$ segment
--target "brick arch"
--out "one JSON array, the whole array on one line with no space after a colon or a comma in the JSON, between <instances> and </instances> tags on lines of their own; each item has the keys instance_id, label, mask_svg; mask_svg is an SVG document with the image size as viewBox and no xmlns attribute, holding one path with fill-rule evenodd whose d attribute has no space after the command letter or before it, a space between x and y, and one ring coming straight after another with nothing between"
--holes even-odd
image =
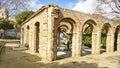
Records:
<instances>
[{"instance_id":1,"label":"brick arch","mask_svg":"<svg viewBox=\"0 0 120 68\"><path fill-rule=\"evenodd\" d=\"M113 49L114 40L113 42L114 38L114 37L112 29L113 29L111 24L109 23L103 23L101 29L101 33L102 31L102 30L104 27L107 31L106 44L106 51L107 53L112 52L114 48Z\"/></svg>"},{"instance_id":2,"label":"brick arch","mask_svg":"<svg viewBox=\"0 0 120 68\"><path fill-rule=\"evenodd\" d=\"M105 27L105 29L107 29L109 34L113 33L112 32L112 25L109 23L103 23L101 29Z\"/></svg>"},{"instance_id":3,"label":"brick arch","mask_svg":"<svg viewBox=\"0 0 120 68\"><path fill-rule=\"evenodd\" d=\"M74 21L76 25L80 25L81 23L81 21L80 21L78 16L74 14L70 13L60 13L60 15L57 21L58 22L59 22L63 19L70 19Z\"/></svg>"},{"instance_id":4,"label":"brick arch","mask_svg":"<svg viewBox=\"0 0 120 68\"><path fill-rule=\"evenodd\" d=\"M76 40L75 42L76 34L77 33L76 30L77 30L76 27L77 26L75 21L71 18L70 18L66 17L68 18L63 18L60 20L59 21L57 27L57 31L56 29L57 33L56 31L57 39L58 41L59 39L59 33L60 27L66 27L64 29L66 30L68 34L72 34L72 56L76 55L75 54L75 44ZM56 55L58 54L56 53L55 53ZM58 43L57 42L57 44L58 44ZM55 49L56 49L56 48L55 47Z\"/></svg>"},{"instance_id":5,"label":"brick arch","mask_svg":"<svg viewBox=\"0 0 120 68\"><path fill-rule=\"evenodd\" d=\"M58 31L60 27L66 27L67 31L68 30L72 29L72 31L75 26L73 25L75 24L73 20L68 18L64 18L66 19L62 19L57 27Z\"/></svg>"},{"instance_id":6,"label":"brick arch","mask_svg":"<svg viewBox=\"0 0 120 68\"><path fill-rule=\"evenodd\" d=\"M67 19L72 20L74 22L73 25L74 23L73 28L74 26L73 31L73 33L74 37L73 35L72 40L75 42L72 42L72 45L74 45L74 47L72 47L72 57L76 57L81 56L81 51L80 53L81 49L81 43L78 42L82 41L80 34L81 36L81 29L80 31L81 27L81 23L79 19L76 15L73 15L65 13L61 15L63 15L63 16L58 18L55 22L55 24L56 22L58 26L60 24L57 22L63 21L61 20Z\"/></svg>"},{"instance_id":7,"label":"brick arch","mask_svg":"<svg viewBox=\"0 0 120 68\"><path fill-rule=\"evenodd\" d=\"M67 24L62 24L64 25L60 25L57 29L59 31L61 31L61 29L65 32L69 32L67 31L71 29L67 26L65 25Z\"/></svg>"},{"instance_id":8,"label":"brick arch","mask_svg":"<svg viewBox=\"0 0 120 68\"><path fill-rule=\"evenodd\" d=\"M94 20L90 19L89 19L83 23L82 28L82 35L83 33L84 35L84 31L87 29L85 28L91 27L92 29L92 46L91 44L92 48L91 51L92 49L92 54L94 54L96 47L95 48L96 44L97 32L96 34L97 30L97 24ZM83 35L82 36L83 39ZM81 49L81 51L82 51L82 50Z\"/></svg>"},{"instance_id":9,"label":"brick arch","mask_svg":"<svg viewBox=\"0 0 120 68\"><path fill-rule=\"evenodd\" d=\"M86 24L90 24L94 26L98 24L92 19L89 19L85 21L83 26Z\"/></svg>"},{"instance_id":10,"label":"brick arch","mask_svg":"<svg viewBox=\"0 0 120 68\"><path fill-rule=\"evenodd\" d=\"M86 21L85 21L82 26L82 31L86 30L84 28L87 23L88 25L93 27L94 29L97 25L97 24L94 20L90 19Z\"/></svg>"},{"instance_id":11,"label":"brick arch","mask_svg":"<svg viewBox=\"0 0 120 68\"><path fill-rule=\"evenodd\" d=\"M120 24L119 24L115 26L115 30L116 29L120 27Z\"/></svg>"}]
</instances>

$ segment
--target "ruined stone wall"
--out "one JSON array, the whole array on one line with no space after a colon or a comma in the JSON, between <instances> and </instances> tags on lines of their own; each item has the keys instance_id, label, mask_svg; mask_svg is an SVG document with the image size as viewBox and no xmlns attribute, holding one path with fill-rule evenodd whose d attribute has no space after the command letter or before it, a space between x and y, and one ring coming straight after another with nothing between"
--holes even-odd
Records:
<instances>
[{"instance_id":1,"label":"ruined stone wall","mask_svg":"<svg viewBox=\"0 0 120 68\"><path fill-rule=\"evenodd\" d=\"M57 47L59 44L59 36L61 28L67 33L71 32L72 36L72 57L78 57L82 55L83 38L83 34L84 30L87 26L86 25L92 26L93 29L92 34L92 54L100 54L101 44L101 31L103 27L104 26L108 28L109 29L107 35L106 47L106 51L107 53L112 52L114 52L114 37L116 29L119 31L120 31L120 23L119 21L113 21L106 18L102 16L94 14L87 14L76 11L71 10L67 9L60 8L57 6L53 5L49 5L49 6L41 8L41 9L37 11L34 15L29 18L23 23L21 28L22 34L21 44L24 45L26 44L29 45L29 50L32 52L36 52L36 42L37 44L36 35L36 25L35 27L36 22L39 23L39 53L41 56L43 58L48 61L51 61L56 59L57 55ZM118 37L117 42L118 46L117 47L117 51L120 51L120 32L119 33L118 31Z\"/></svg>"},{"instance_id":2,"label":"ruined stone wall","mask_svg":"<svg viewBox=\"0 0 120 68\"><path fill-rule=\"evenodd\" d=\"M39 23L39 54L40 52L42 56L44 53L44 56L48 55L46 53L47 47L46 49L48 42L47 44L47 39L48 31L47 33L48 29L48 22L47 24L48 20L47 21L48 17L48 13L47 15L48 11L47 9L44 10L40 12L42 13L40 13L35 17L30 20L21 27L21 29L23 33L22 36L23 34L21 41L22 41L22 45L28 44L27 45L29 46L29 50L34 53L36 52L36 34L35 30L36 32L35 25L37 23ZM27 28L29 25L29 31Z\"/></svg>"}]
</instances>

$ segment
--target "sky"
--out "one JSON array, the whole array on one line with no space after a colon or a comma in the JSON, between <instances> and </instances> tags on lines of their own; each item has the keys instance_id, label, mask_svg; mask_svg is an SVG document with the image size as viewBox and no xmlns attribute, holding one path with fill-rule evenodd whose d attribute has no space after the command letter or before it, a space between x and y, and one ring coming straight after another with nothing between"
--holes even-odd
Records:
<instances>
[{"instance_id":1,"label":"sky","mask_svg":"<svg viewBox=\"0 0 120 68\"><path fill-rule=\"evenodd\" d=\"M95 0L31 0L29 4L32 10L35 11L39 9L40 9L40 7L44 5L44 6L50 4L55 4L59 6L60 7L74 10L86 13L93 13L94 11L92 10L94 10L97 3L97 1Z\"/></svg>"}]
</instances>

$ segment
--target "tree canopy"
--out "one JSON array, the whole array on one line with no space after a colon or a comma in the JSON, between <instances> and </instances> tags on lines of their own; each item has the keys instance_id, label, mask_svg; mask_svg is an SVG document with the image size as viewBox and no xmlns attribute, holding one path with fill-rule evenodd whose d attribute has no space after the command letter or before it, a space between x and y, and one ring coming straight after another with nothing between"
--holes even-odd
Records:
<instances>
[{"instance_id":1,"label":"tree canopy","mask_svg":"<svg viewBox=\"0 0 120 68\"><path fill-rule=\"evenodd\" d=\"M23 22L35 12L32 11L24 11L22 12L17 15L16 16L15 18L17 23L15 24L19 27L20 26L22 22Z\"/></svg>"},{"instance_id":2,"label":"tree canopy","mask_svg":"<svg viewBox=\"0 0 120 68\"><path fill-rule=\"evenodd\" d=\"M0 29L8 30L9 29L13 29L14 27L14 23L16 22L6 19L1 21L0 22Z\"/></svg>"}]
</instances>

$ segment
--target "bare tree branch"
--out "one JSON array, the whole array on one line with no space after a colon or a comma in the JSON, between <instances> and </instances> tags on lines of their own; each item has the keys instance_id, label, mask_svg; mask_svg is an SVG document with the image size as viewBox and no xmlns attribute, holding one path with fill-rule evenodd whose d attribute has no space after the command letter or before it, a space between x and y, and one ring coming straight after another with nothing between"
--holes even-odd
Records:
<instances>
[{"instance_id":1,"label":"bare tree branch","mask_svg":"<svg viewBox=\"0 0 120 68\"><path fill-rule=\"evenodd\" d=\"M101 14L104 15L112 16L112 14L115 18L118 18L118 16L120 20L120 1L120 0L98 0L99 3L95 9L95 13ZM105 7L106 4L107 7ZM109 9L109 13L108 11ZM103 6L104 6L104 7L103 8ZM107 9L108 9L108 10L107 11ZM115 17L115 16L116 16L117 17Z\"/></svg>"},{"instance_id":2,"label":"bare tree branch","mask_svg":"<svg viewBox=\"0 0 120 68\"><path fill-rule=\"evenodd\" d=\"M31 0L0 0L0 6L1 8L5 8L8 9L9 13L9 16L18 14L19 13L24 10L28 10L29 7L28 4Z\"/></svg>"}]
</instances>

